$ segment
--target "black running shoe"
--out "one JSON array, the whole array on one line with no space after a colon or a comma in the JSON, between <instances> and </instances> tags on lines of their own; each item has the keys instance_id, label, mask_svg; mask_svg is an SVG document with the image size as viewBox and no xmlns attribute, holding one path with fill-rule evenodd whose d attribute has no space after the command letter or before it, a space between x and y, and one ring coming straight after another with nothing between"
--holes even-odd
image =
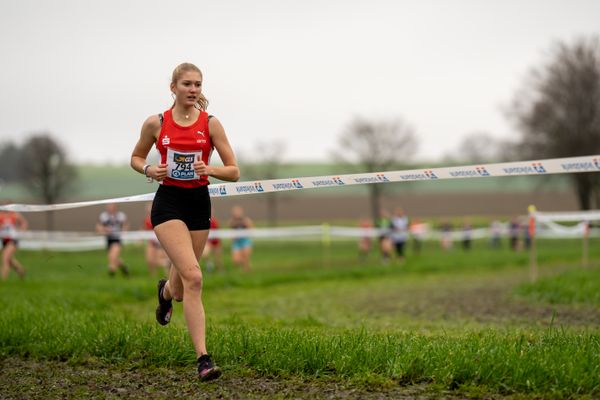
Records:
<instances>
[{"instance_id":1,"label":"black running shoe","mask_svg":"<svg viewBox=\"0 0 600 400\"><path fill-rule=\"evenodd\" d=\"M170 321L173 308L172 307L172 300L165 300L162 295L163 290L165 285L167 281L164 279L159 280L157 287L158 289L158 301L159 303L156 310L156 318L159 324L164 325L168 324Z\"/></svg>"},{"instance_id":2,"label":"black running shoe","mask_svg":"<svg viewBox=\"0 0 600 400\"><path fill-rule=\"evenodd\" d=\"M216 379L221 376L222 372L221 369L212 362L210 355L206 354L198 358L197 362L198 366L198 376L200 380L204 382Z\"/></svg>"},{"instance_id":3,"label":"black running shoe","mask_svg":"<svg viewBox=\"0 0 600 400\"><path fill-rule=\"evenodd\" d=\"M125 264L121 264L120 267L121 273L122 271L123 276L128 277L129 277L130 274L129 269Z\"/></svg>"}]
</instances>

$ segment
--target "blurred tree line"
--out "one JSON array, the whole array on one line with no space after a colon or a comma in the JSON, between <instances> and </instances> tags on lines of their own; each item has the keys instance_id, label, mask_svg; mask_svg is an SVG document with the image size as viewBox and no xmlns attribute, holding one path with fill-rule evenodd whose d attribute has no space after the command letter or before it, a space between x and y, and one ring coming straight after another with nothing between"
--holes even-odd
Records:
<instances>
[{"instance_id":1,"label":"blurred tree line","mask_svg":"<svg viewBox=\"0 0 600 400\"><path fill-rule=\"evenodd\" d=\"M20 146L12 142L0 143L0 180L9 183L20 183L38 200L45 204L53 204L62 199L76 188L77 178L77 169L69 162L65 149L57 141L53 139L51 133L41 132L32 135ZM47 229L52 230L54 226L53 213L47 212Z\"/></svg>"},{"instance_id":2,"label":"blurred tree line","mask_svg":"<svg viewBox=\"0 0 600 400\"><path fill-rule=\"evenodd\" d=\"M239 163L243 165L242 172L244 179L257 180L267 180L280 178L280 172L284 164L284 154L286 150L286 145L284 141L280 140L274 140L272 141L257 141L254 147L253 156L249 156L245 154L238 154ZM263 194L268 226L273 227L278 226L279 214L279 204L282 199L283 193L272 192Z\"/></svg>"},{"instance_id":3,"label":"blurred tree line","mask_svg":"<svg viewBox=\"0 0 600 400\"><path fill-rule=\"evenodd\" d=\"M402 168L408 166L416 152L418 145L418 141L415 130L408 122L398 116L397 118L388 120L374 121L362 118L356 118L348 124L340 136L338 141L339 147L332 153L335 159L353 169L353 173L370 172L379 172ZM381 214L381 198L385 189L384 184L368 184L371 217L375 226Z\"/></svg>"},{"instance_id":4,"label":"blurred tree line","mask_svg":"<svg viewBox=\"0 0 600 400\"><path fill-rule=\"evenodd\" d=\"M554 158L600 154L600 36L579 38L571 43L559 42L552 47L544 64L532 70L530 75L515 96L510 114L519 129L520 137L514 148L517 155L526 158ZM570 174L579 202L581 209L600 208L600 174L596 172Z\"/></svg>"},{"instance_id":5,"label":"blurred tree line","mask_svg":"<svg viewBox=\"0 0 600 400\"><path fill-rule=\"evenodd\" d=\"M571 43L559 42L554 44L541 66L534 67L517 92L507 112L507 116L517 128L514 138L500 140L485 132L475 132L465 137L454 154L446 156L446 162L484 163L534 159L557 158L600 154L600 37L581 37ZM348 125L339 138L338 158L357 167L357 171L376 172L399 167L411 160L418 143L414 130L404 121L380 121L364 119L357 119ZM595 172L569 174L581 209L600 208L600 173ZM381 184L374 184L370 186L372 219L376 221L379 215L381 192L383 188Z\"/></svg>"}]
</instances>

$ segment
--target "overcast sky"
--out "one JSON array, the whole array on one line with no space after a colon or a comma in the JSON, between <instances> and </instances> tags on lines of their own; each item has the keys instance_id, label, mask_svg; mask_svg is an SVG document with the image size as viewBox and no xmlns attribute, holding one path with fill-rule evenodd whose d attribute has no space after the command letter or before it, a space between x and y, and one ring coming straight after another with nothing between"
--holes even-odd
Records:
<instances>
[{"instance_id":1,"label":"overcast sky","mask_svg":"<svg viewBox=\"0 0 600 400\"><path fill-rule=\"evenodd\" d=\"M499 138L512 138L516 133L503 112L531 68L540 64L555 40L570 41L581 35L600 34L600 0L483 0L345 1L311 0L235 1L21 0L0 2L0 141L13 140L20 144L31 132L50 131L66 148L75 162L127 162L145 117L166 110L172 104L168 85L173 67L188 60L200 67L204 75L204 92L210 103L208 111L220 118L236 152L249 154L257 141L284 140L286 145L285 155L288 160L328 160L344 127L356 116L375 119L401 117L415 127L420 142L417 160L434 160L454 150L464 135L483 131Z\"/></svg>"}]
</instances>

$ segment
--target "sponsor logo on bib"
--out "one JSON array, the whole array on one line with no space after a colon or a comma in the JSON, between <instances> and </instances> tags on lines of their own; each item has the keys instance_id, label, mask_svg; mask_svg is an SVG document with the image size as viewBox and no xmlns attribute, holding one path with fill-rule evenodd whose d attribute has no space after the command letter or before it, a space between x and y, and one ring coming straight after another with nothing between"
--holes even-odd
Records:
<instances>
[{"instance_id":1,"label":"sponsor logo on bib","mask_svg":"<svg viewBox=\"0 0 600 400\"><path fill-rule=\"evenodd\" d=\"M167 151L167 166L168 176L173 179L182 180L191 180L199 178L194 169L193 165L197 157L201 156L201 152L183 152L169 148Z\"/></svg>"}]
</instances>

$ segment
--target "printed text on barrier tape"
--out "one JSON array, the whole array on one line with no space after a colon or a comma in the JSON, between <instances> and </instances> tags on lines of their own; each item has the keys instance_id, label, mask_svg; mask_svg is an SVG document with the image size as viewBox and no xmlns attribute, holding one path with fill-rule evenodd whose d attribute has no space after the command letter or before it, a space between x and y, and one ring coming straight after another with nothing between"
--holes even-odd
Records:
<instances>
[{"instance_id":1,"label":"printed text on barrier tape","mask_svg":"<svg viewBox=\"0 0 600 400\"><path fill-rule=\"evenodd\" d=\"M514 162L480 165L476 165L395 171L389 171L370 173L291 178L286 179L259 180L251 182L240 182L216 184L209 187L210 197L219 197L307 189L311 188L334 187L349 185L448 179L535 175L559 174L583 172L600 172L600 155L589 156ZM153 200L154 193L92 201L46 205L14 204L0 206L0 210L8 210L24 212L59 210L102 204L147 201Z\"/></svg>"}]
</instances>

